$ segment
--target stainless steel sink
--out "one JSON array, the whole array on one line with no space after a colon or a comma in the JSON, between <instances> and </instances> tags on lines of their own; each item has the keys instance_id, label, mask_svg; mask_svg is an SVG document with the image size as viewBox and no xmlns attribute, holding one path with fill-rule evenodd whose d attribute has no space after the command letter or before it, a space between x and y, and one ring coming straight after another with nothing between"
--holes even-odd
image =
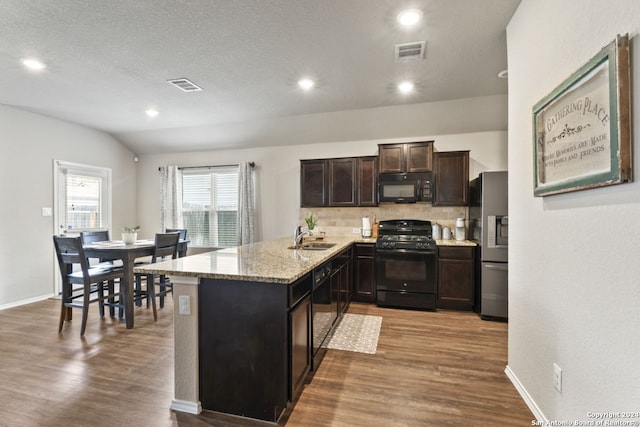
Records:
<instances>
[{"instance_id":1,"label":"stainless steel sink","mask_svg":"<svg viewBox=\"0 0 640 427\"><path fill-rule=\"evenodd\" d=\"M301 245L295 246L289 246L288 249L313 250L324 250L329 249L335 246L336 244L337 243L317 242L308 242Z\"/></svg>"}]
</instances>

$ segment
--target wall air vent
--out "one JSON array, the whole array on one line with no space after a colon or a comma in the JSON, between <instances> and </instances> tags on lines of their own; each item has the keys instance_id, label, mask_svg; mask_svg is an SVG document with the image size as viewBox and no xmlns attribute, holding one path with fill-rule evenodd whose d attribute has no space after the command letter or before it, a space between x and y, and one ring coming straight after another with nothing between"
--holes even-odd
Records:
<instances>
[{"instance_id":1,"label":"wall air vent","mask_svg":"<svg viewBox=\"0 0 640 427\"><path fill-rule=\"evenodd\" d=\"M415 42L400 44L395 44L395 58L396 62L404 62L412 60L420 59L424 58L426 43L424 40L419 42Z\"/></svg>"},{"instance_id":2,"label":"wall air vent","mask_svg":"<svg viewBox=\"0 0 640 427\"><path fill-rule=\"evenodd\" d=\"M191 92L200 91L203 89L189 80L185 78L180 78L178 79L173 79L166 81L169 83L175 86L181 90L185 92Z\"/></svg>"}]
</instances>

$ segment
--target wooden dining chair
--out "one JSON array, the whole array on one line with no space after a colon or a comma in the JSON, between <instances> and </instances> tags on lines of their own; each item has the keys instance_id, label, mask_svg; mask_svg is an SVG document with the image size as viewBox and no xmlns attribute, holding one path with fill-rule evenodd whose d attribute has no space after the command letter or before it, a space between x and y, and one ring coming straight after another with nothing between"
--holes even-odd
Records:
<instances>
[{"instance_id":1,"label":"wooden dining chair","mask_svg":"<svg viewBox=\"0 0 640 427\"><path fill-rule=\"evenodd\" d=\"M160 298L160 308L164 308L164 301L165 295L173 292L173 286L169 279L165 275L143 274L136 274L136 283L134 299L139 306L143 299L147 298L147 308L151 304L153 311L154 320L157 320L156 297ZM178 251L178 244L180 237L179 232L171 232L169 233L157 233L154 240L155 248L151 262L153 263L162 261L166 259L176 259ZM146 280L146 289L143 290L141 284L142 280ZM154 288L158 286L158 293Z\"/></svg>"},{"instance_id":2,"label":"wooden dining chair","mask_svg":"<svg viewBox=\"0 0 640 427\"><path fill-rule=\"evenodd\" d=\"M80 233L83 245L86 245L98 242L108 241L110 240L109 231L107 230L99 230L95 231L84 231ZM110 260L100 259L97 261L107 267L114 267L114 261ZM96 264L93 264L92 267L96 266Z\"/></svg>"},{"instance_id":3,"label":"wooden dining chair","mask_svg":"<svg viewBox=\"0 0 640 427\"><path fill-rule=\"evenodd\" d=\"M89 304L99 302L100 317L104 317L104 307L108 306L110 310L110 316L113 317L115 306L123 311L123 306L120 302L120 294L115 292L114 280L124 278L124 269L117 267L109 267L105 265L90 267L89 263L84 251L81 237L73 237L53 236L54 244L62 279L62 286L61 311L59 323L59 334L65 321L71 321L71 308L82 308L82 321L80 335L84 336L88 316ZM80 267L74 272L74 265ZM107 291L105 295L105 282Z\"/></svg>"},{"instance_id":4,"label":"wooden dining chair","mask_svg":"<svg viewBox=\"0 0 640 427\"><path fill-rule=\"evenodd\" d=\"M185 228L177 228L173 229L167 228L165 231L166 233L177 232L179 233L179 239L182 240L186 240L187 238L187 231L189 231Z\"/></svg>"},{"instance_id":5,"label":"wooden dining chair","mask_svg":"<svg viewBox=\"0 0 640 427\"><path fill-rule=\"evenodd\" d=\"M187 242L186 244L187 236L187 231L189 231L185 228L181 228L169 229L169 228L164 231L168 233L171 232L179 232L182 243L179 244L178 251L178 257L183 257L187 255Z\"/></svg>"}]
</instances>

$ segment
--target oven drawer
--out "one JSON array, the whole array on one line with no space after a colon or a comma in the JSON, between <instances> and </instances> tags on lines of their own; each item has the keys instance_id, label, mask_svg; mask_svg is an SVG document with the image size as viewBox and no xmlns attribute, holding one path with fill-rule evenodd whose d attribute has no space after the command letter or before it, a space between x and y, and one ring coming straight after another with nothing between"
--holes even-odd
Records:
<instances>
[{"instance_id":1,"label":"oven drawer","mask_svg":"<svg viewBox=\"0 0 640 427\"><path fill-rule=\"evenodd\" d=\"M435 294L422 293L406 292L383 291L377 290L377 305L382 306L419 309L432 310L436 310L436 298Z\"/></svg>"}]
</instances>

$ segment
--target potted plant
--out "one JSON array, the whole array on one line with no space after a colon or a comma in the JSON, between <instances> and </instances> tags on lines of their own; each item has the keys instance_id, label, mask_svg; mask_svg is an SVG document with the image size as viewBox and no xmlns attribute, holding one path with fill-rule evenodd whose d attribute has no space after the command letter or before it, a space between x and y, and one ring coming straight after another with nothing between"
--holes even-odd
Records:
<instances>
[{"instance_id":1,"label":"potted plant","mask_svg":"<svg viewBox=\"0 0 640 427\"><path fill-rule=\"evenodd\" d=\"M140 227L141 226L136 226L132 227L125 227L123 230L122 235L122 239L125 244L134 244L137 239L137 232L139 231Z\"/></svg>"},{"instance_id":2,"label":"potted plant","mask_svg":"<svg viewBox=\"0 0 640 427\"><path fill-rule=\"evenodd\" d=\"M305 221L310 232L313 232L317 224L317 220L314 216L314 215L313 211L311 211L305 216Z\"/></svg>"}]
</instances>

